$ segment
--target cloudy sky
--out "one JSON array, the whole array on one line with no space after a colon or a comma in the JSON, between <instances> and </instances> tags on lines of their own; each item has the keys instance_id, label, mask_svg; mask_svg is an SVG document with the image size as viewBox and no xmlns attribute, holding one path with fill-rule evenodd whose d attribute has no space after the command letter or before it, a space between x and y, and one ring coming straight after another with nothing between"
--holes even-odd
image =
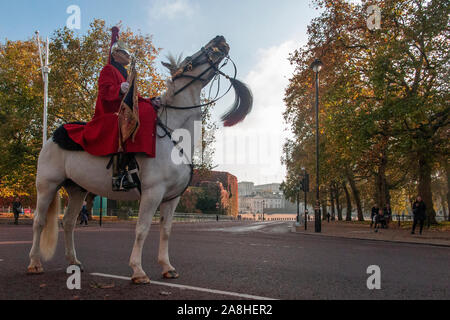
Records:
<instances>
[{"instance_id":1,"label":"cloudy sky","mask_svg":"<svg viewBox=\"0 0 450 320\"><path fill-rule=\"evenodd\" d=\"M44 0L40 1L17 0L8 2L8 10L0 10L0 40L23 40L33 37L34 31L39 30L42 36L49 35L56 29L64 26L70 14L66 12L69 7L75 5L81 9L81 25L77 32L84 33L94 18L101 18L111 25L121 22L133 30L152 35L155 46L162 48L161 59L169 53L189 55L195 52L215 36L224 35L231 48L230 54L237 65L239 71L238 78L249 84L254 96L254 106L253 111L244 122L233 128L220 128L217 134L216 153L215 162L218 166L217 170L227 171L237 176L239 181L252 181L258 184L283 181L284 169L280 162L283 141L288 136L282 119L284 90L293 71L287 59L290 52L306 43L306 29L310 20L319 14L312 6L309 0L157 0L94 0ZM232 92L229 97L218 103L213 114L217 119L234 100ZM161 73L168 74L163 68L158 67Z\"/></svg>"}]
</instances>

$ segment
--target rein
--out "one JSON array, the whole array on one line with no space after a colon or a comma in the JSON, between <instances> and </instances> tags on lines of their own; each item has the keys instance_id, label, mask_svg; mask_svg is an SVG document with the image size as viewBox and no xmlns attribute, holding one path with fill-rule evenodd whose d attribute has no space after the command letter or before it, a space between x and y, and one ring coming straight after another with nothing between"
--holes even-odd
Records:
<instances>
[{"instance_id":1,"label":"rein","mask_svg":"<svg viewBox=\"0 0 450 320\"><path fill-rule=\"evenodd\" d=\"M169 138L177 149L185 156L189 163L189 158L188 160L187 157L183 149L179 147L178 142L174 141L172 138L172 132L158 117L157 120L157 125L165 132L165 136L160 136L158 135L159 138L169 137ZM194 170L194 166L191 162L189 164L190 168L190 177L189 181L186 186L181 193L175 196L171 197L167 199L162 199L162 203L168 202L177 198L184 194L185 191L187 190L191 183L193 178Z\"/></svg>"},{"instance_id":2,"label":"rein","mask_svg":"<svg viewBox=\"0 0 450 320\"><path fill-rule=\"evenodd\" d=\"M219 62L213 62L210 55L211 51L217 52L218 48L208 49L202 48L202 55L201 55L194 59L188 56L189 63L175 75L172 79L172 82L180 78L192 78L190 82L174 93L174 97L197 81L205 82L210 80L201 78L213 68L215 72L212 79L216 78L219 81L217 93L213 100L207 103L185 107L172 106L167 104L161 104L162 109L187 110L191 110L211 105L223 98L230 91L233 86L232 81L236 79L237 73L237 68L233 60L227 54L225 62L219 69L218 66ZM163 136L157 135L161 139L167 136L185 157L186 155L181 147L177 144L180 143L175 141L172 138L172 132L174 131L161 121L159 115L157 118L157 124L165 133ZM196 61L204 55L206 55L207 61L210 65L210 67L197 76L186 75L185 73L190 71L197 66L205 63L205 61L200 62ZM193 179L194 165L187 158L190 168L190 180L182 192L175 196L162 200L162 202L168 202L179 197L187 190ZM221 75L230 80L230 85L226 92L218 98L217 97L220 91L220 74ZM234 67L234 74L233 78L223 73L220 69L227 65L228 61L231 61ZM215 79L211 85L210 94L213 86Z\"/></svg>"}]
</instances>

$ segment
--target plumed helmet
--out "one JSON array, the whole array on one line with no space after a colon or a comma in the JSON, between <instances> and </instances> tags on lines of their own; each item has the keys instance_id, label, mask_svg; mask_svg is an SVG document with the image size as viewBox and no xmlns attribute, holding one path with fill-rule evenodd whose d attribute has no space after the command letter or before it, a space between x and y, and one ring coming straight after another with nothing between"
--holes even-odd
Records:
<instances>
[{"instance_id":1,"label":"plumed helmet","mask_svg":"<svg viewBox=\"0 0 450 320\"><path fill-rule=\"evenodd\" d=\"M110 49L108 60L108 63L111 63L111 55L113 52L121 50L127 52L125 53L130 54L129 50L125 43L124 42L119 40L119 35L120 31L118 27L116 26L112 28L112 35Z\"/></svg>"},{"instance_id":2,"label":"plumed helmet","mask_svg":"<svg viewBox=\"0 0 450 320\"><path fill-rule=\"evenodd\" d=\"M128 49L127 45L122 41L120 40L113 44L113 45L111 49L111 53L113 53L117 51L124 51L128 54L130 55L129 49Z\"/></svg>"}]
</instances>

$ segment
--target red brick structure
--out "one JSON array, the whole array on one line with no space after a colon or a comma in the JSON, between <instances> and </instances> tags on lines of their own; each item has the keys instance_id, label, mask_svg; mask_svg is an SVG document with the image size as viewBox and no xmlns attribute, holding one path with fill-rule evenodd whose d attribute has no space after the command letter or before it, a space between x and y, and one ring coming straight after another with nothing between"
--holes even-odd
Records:
<instances>
[{"instance_id":1,"label":"red brick structure","mask_svg":"<svg viewBox=\"0 0 450 320\"><path fill-rule=\"evenodd\" d=\"M237 178L229 173L225 172L209 171L211 172L201 173L195 170L190 187L198 187L202 188L206 191L209 191L213 196L215 195L217 200L219 203L219 210L223 213L230 216L237 217L238 213L238 182Z\"/></svg>"}]
</instances>

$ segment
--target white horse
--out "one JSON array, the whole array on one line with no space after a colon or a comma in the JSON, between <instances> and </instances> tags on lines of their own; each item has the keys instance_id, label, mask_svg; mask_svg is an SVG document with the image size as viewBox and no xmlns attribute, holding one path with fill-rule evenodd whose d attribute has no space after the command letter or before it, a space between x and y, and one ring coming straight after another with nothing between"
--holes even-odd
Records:
<instances>
[{"instance_id":1,"label":"white horse","mask_svg":"<svg viewBox=\"0 0 450 320\"><path fill-rule=\"evenodd\" d=\"M181 195L189 183L192 174L190 163L175 164L171 157L175 145L168 136L156 139L156 158L149 158L137 154L136 159L140 167L139 174L141 182L141 194L132 191L127 193L113 192L111 185L111 170L107 168L109 157L95 157L85 152L64 150L51 140L46 143L39 155L36 185L37 189L37 205L33 227L33 243L30 253L29 275L43 273L41 257L46 261L53 257L58 239L58 203L56 194L63 185L69 196L69 203L63 219L65 242L65 255L70 265L82 265L77 258L74 246L74 227L83 202L88 192L115 200L140 200L139 216L136 228L136 236L129 264L133 271L132 282L138 284L145 284L150 282L141 265L143 245L148 234L154 214L159 206L161 215L160 228L160 241L158 261L162 268L162 275L166 278L178 278L178 274L170 263L168 245L174 211L178 204ZM207 44L204 48L180 63L162 63L171 70L172 80L168 80L168 90L161 99L161 107L159 115L164 125L158 128L160 134L164 133L161 127L168 129L186 129L194 138L194 121L201 121L201 91L218 73L222 74L217 65L228 55L229 47L224 37L218 36ZM226 125L232 125L244 119L251 109L252 101L251 93L245 85L234 79L230 79L236 91L236 100L234 106L222 119Z\"/></svg>"}]
</instances>

